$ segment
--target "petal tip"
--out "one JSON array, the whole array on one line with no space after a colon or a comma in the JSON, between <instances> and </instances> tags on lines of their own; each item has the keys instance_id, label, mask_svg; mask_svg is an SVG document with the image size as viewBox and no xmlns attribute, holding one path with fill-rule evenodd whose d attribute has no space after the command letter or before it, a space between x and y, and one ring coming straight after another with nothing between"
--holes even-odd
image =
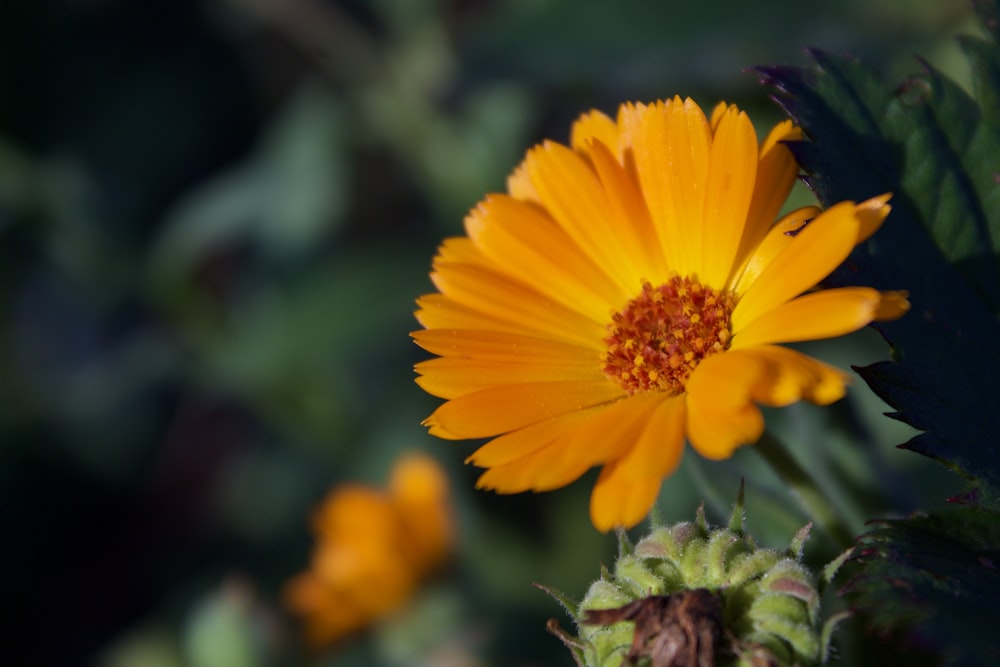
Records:
<instances>
[{"instance_id":1,"label":"petal tip","mask_svg":"<svg viewBox=\"0 0 1000 667\"><path fill-rule=\"evenodd\" d=\"M875 311L874 318L875 321L890 321L898 319L908 312L912 306L908 299L909 293L904 290L900 290L881 293L881 299Z\"/></svg>"}]
</instances>

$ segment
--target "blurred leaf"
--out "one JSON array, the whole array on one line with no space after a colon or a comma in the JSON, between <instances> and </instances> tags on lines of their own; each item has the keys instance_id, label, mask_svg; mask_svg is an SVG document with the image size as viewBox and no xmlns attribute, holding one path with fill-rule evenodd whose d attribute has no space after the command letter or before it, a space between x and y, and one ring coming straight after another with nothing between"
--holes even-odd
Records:
<instances>
[{"instance_id":1,"label":"blurred leaf","mask_svg":"<svg viewBox=\"0 0 1000 667\"><path fill-rule=\"evenodd\" d=\"M937 460L978 481L985 502L996 503L1000 497L1000 471L994 414L995 381L1000 373L1000 359L995 342L1000 332L995 315L1000 308L1000 190L994 177L1000 173L1000 130L971 96L930 67L892 91L870 67L815 52L816 69L769 68L760 70L767 81L778 89L780 100L814 140L794 147L823 204L861 199L884 192L893 192L893 213L880 231L858 249L832 280L838 284L872 284L881 288L909 290L914 310L898 321L878 326L894 348L895 362L879 363L859 370L872 389L897 410L893 416L923 431L903 446ZM977 86L992 88L977 76Z\"/></svg>"},{"instance_id":2,"label":"blurred leaf","mask_svg":"<svg viewBox=\"0 0 1000 667\"><path fill-rule=\"evenodd\" d=\"M938 649L948 649L948 665L973 665L1000 664L1000 648L993 633L985 630L984 619L995 618L997 602L1000 598L1000 514L971 507L961 507L938 516L926 516L900 520L881 520L875 529L861 538L857 552L863 573L851 581L846 589L862 596L878 631L889 631L909 623L916 623L922 637Z\"/></svg>"},{"instance_id":3,"label":"blurred leaf","mask_svg":"<svg viewBox=\"0 0 1000 667\"><path fill-rule=\"evenodd\" d=\"M755 93L740 69L752 63L799 62L802 45L820 42L829 47L882 59L913 51L914 44L924 44L969 12L965 3L933 0L842 0L834 4L823 0L802 0L792 3L782 0L720 0L710 3L686 2L620 2L611 13L604 3L569 0L518 0L494 4L480 31L465 40L464 60L477 70L496 71L534 83L540 92L582 97L592 104L594 96L605 96L604 104L613 105L623 97L634 99L657 98L675 93L695 95L712 91L729 99Z\"/></svg>"},{"instance_id":4,"label":"blurred leaf","mask_svg":"<svg viewBox=\"0 0 1000 667\"><path fill-rule=\"evenodd\" d=\"M449 586L441 585L425 589L400 612L378 624L373 633L374 649L379 659L379 663L385 667L430 667L443 664L475 664L472 649L479 649L469 624L473 616L457 590Z\"/></svg>"},{"instance_id":5,"label":"blurred leaf","mask_svg":"<svg viewBox=\"0 0 1000 667\"><path fill-rule=\"evenodd\" d=\"M166 628L150 627L143 627L115 641L97 660L98 667L183 667L184 663L172 634Z\"/></svg>"},{"instance_id":6,"label":"blurred leaf","mask_svg":"<svg viewBox=\"0 0 1000 667\"><path fill-rule=\"evenodd\" d=\"M385 399L384 389L412 376L407 358L407 333L415 326L411 316L415 295L414 278L425 276L425 259L394 258L385 250L376 253L356 251L350 256L338 257L327 266L302 271L297 279L282 287L262 288L231 305L221 326L190 331L201 359L198 372L203 380L246 399L270 418L280 420L290 431L317 434L334 449L351 437L351 427L368 414L373 405Z\"/></svg>"},{"instance_id":7,"label":"blurred leaf","mask_svg":"<svg viewBox=\"0 0 1000 667\"><path fill-rule=\"evenodd\" d=\"M265 651L268 633L262 633L260 619L255 617L253 594L246 584L236 581L229 581L195 608L188 621L183 638L183 646L187 664L191 667L257 667L268 663Z\"/></svg>"},{"instance_id":8,"label":"blurred leaf","mask_svg":"<svg viewBox=\"0 0 1000 667\"><path fill-rule=\"evenodd\" d=\"M264 254L282 258L295 257L308 250L341 222L347 199L347 169L344 152L348 131L340 101L329 91L318 84L308 84L301 87L284 112L273 124L254 155L245 163L204 186L178 205L165 223L165 231L154 254L155 265L159 271L182 271L210 252L248 241Z\"/></svg>"},{"instance_id":9,"label":"blurred leaf","mask_svg":"<svg viewBox=\"0 0 1000 667\"><path fill-rule=\"evenodd\" d=\"M314 465L289 455L287 450L282 448L253 448L243 453L224 468L222 480L216 487L216 511L220 514L227 529L243 537L251 543L265 544L292 526L298 527L304 521L302 508L314 499L316 490L311 482L311 475L316 472Z\"/></svg>"}]
</instances>

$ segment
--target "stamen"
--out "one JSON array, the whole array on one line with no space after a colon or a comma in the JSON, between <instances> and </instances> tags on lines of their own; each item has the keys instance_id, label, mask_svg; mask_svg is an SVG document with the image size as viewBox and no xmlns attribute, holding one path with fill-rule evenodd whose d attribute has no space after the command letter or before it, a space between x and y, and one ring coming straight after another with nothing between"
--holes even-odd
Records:
<instances>
[{"instance_id":1,"label":"stamen","mask_svg":"<svg viewBox=\"0 0 1000 667\"><path fill-rule=\"evenodd\" d=\"M630 394L646 391L660 391L676 394L682 393L688 377L702 359L727 349L731 337L730 316L736 301L732 294L716 291L692 279L675 276L656 288L647 282L643 284L641 293L613 316L608 326L607 349L604 355L604 372Z\"/></svg>"}]
</instances>

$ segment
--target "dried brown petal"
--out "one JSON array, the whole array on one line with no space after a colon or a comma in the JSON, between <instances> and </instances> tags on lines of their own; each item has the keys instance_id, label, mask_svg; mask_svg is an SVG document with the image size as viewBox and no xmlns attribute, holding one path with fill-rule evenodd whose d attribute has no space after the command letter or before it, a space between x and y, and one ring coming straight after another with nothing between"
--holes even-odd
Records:
<instances>
[{"instance_id":1,"label":"dried brown petal","mask_svg":"<svg viewBox=\"0 0 1000 667\"><path fill-rule=\"evenodd\" d=\"M635 665L640 657L650 657L652 667L714 667L716 646L722 633L722 608L718 597L706 588L679 591L667 596L655 595L640 599L615 609L586 610L582 622L594 625L605 625L625 621L634 621L635 629L632 644L626 656L627 664Z\"/></svg>"}]
</instances>

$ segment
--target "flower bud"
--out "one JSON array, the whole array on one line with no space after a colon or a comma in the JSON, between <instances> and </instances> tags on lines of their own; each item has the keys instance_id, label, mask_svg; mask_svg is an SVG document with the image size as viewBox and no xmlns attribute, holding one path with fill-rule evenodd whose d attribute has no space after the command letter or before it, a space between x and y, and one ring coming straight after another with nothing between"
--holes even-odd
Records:
<instances>
[{"instance_id":1,"label":"flower bud","mask_svg":"<svg viewBox=\"0 0 1000 667\"><path fill-rule=\"evenodd\" d=\"M819 665L822 660L819 602L815 575L801 563L802 547L808 536L808 526L798 533L786 551L758 547L744 530L742 488L728 526L710 528L700 507L695 521L655 527L633 547L622 532L622 551L613 569L592 584L581 603L570 610L578 626L579 642L573 641L576 658L588 667L617 667L647 657L652 665L697 664L756 667L760 665ZM699 662L687 662L695 655Z\"/></svg>"}]
</instances>

